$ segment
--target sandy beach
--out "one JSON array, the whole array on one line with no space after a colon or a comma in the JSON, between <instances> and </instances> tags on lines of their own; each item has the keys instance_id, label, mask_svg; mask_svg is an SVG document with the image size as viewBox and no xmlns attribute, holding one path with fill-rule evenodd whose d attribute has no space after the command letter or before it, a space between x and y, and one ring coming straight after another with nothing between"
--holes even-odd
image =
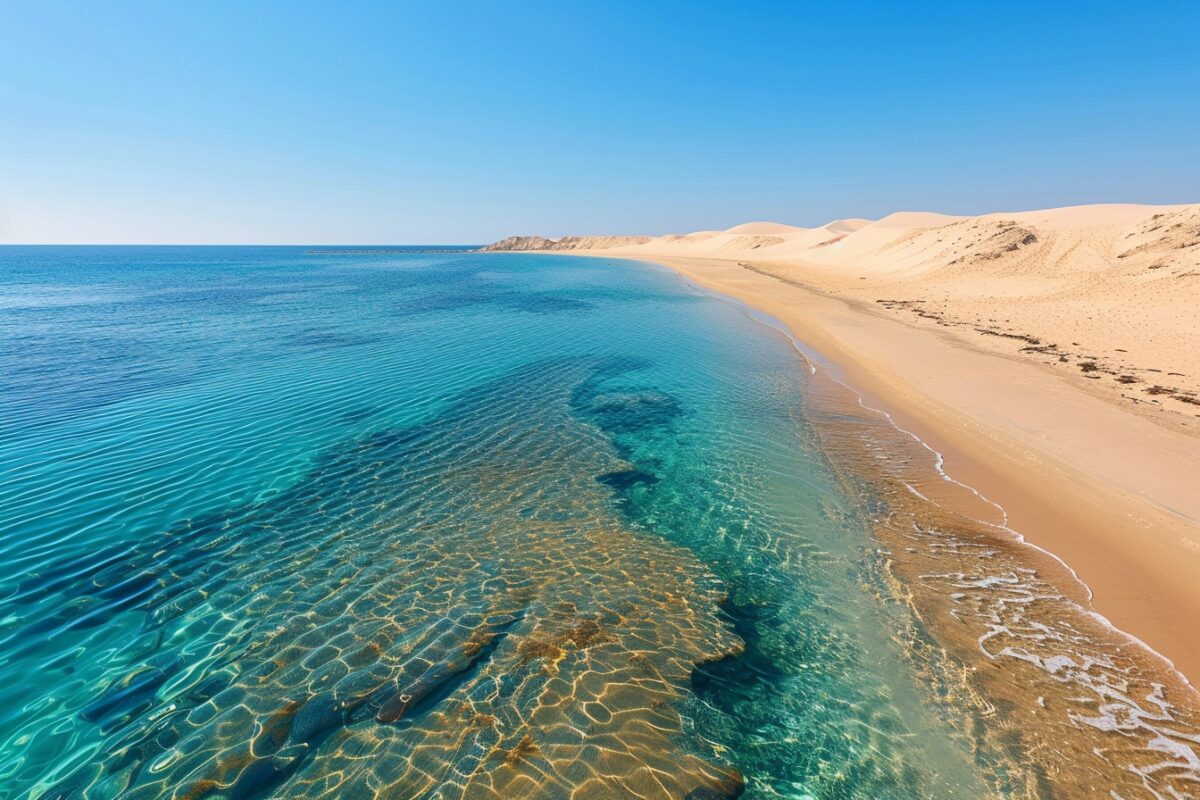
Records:
<instances>
[{"instance_id":1,"label":"sandy beach","mask_svg":"<svg viewBox=\"0 0 1200 800\"><path fill-rule=\"evenodd\" d=\"M696 284L737 299L780 320L817 361L944 456L946 472L1000 506L1010 528L1071 567L1092 592L1094 610L1171 661L1195 685L1200 675L1200 478L1200 206L1196 206L1102 205L968 217L899 212L877 221L848 219L811 229L756 222L725 230L657 237L513 237L495 247L647 260L669 267Z\"/></svg>"}]
</instances>

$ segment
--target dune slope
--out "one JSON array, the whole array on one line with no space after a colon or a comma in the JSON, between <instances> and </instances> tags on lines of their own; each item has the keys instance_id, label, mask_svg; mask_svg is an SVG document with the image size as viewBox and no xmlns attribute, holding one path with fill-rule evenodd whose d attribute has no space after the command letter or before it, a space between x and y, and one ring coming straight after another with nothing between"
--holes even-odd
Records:
<instances>
[{"instance_id":1,"label":"dune slope","mask_svg":"<svg viewBox=\"0 0 1200 800\"><path fill-rule=\"evenodd\" d=\"M743 261L776 277L865 302L917 324L951 331L979 347L1034 360L1087 381L1114 401L1159 413L1159 422L1200 432L1200 205L1154 206L1112 204L966 217L923 212L898 212L876 221L848 219L809 229L764 222L747 223L724 231L656 237L566 237L557 241L533 237L514 237L484 249L584 251L646 257L694 257Z\"/></svg>"}]
</instances>

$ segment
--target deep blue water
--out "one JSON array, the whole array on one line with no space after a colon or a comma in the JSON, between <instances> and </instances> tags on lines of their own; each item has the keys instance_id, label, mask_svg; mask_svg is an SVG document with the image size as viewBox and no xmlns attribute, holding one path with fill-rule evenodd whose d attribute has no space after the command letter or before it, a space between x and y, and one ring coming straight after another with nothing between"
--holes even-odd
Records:
<instances>
[{"instance_id":1,"label":"deep blue water","mask_svg":"<svg viewBox=\"0 0 1200 800\"><path fill-rule=\"evenodd\" d=\"M808 371L788 340L738 309L649 264L539 255L458 253L308 254L304 248L8 247L0 250L0 754L0 797L458 797L582 796L899 798L981 796L969 750L939 717L894 636L897 623L864 514L841 490L800 412Z\"/></svg>"}]
</instances>

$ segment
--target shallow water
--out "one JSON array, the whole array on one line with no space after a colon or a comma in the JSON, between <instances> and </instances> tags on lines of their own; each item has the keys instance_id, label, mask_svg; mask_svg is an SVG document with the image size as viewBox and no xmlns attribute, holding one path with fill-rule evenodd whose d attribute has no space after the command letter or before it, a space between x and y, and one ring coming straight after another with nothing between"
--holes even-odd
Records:
<instances>
[{"instance_id":1,"label":"shallow water","mask_svg":"<svg viewBox=\"0 0 1200 800\"><path fill-rule=\"evenodd\" d=\"M870 441L899 460L905 445L840 408L787 338L652 265L550 256L455 253L312 255L299 248L7 248L0 251L0 504L0 598L0 797L716 797L913 798L1056 795L1054 778L1029 778L1032 748L1004 736L1024 711L988 701L1007 689L965 676L977 668L943 619L974 579L962 570L905 574L883 522L935 512L906 508L856 449Z\"/></svg>"}]
</instances>

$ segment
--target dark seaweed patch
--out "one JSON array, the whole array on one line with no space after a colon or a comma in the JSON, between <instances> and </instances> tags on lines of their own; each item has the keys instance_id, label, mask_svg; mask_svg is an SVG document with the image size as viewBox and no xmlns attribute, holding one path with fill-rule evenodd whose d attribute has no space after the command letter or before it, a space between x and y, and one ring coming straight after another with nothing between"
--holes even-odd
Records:
<instances>
[{"instance_id":1,"label":"dark seaweed patch","mask_svg":"<svg viewBox=\"0 0 1200 800\"><path fill-rule=\"evenodd\" d=\"M729 705L760 683L776 685L788 675L761 650L760 623L770 615L770 610L765 607L727 600L721 607L733 625L735 632L746 645L742 653L697 666L692 673L691 686L695 693L718 708Z\"/></svg>"},{"instance_id":2,"label":"dark seaweed patch","mask_svg":"<svg viewBox=\"0 0 1200 800\"><path fill-rule=\"evenodd\" d=\"M156 690L183 666L182 659L172 658L159 659L160 665L148 665L144 668L129 674L121 681L111 686L94 700L82 709L81 717L92 722L102 722L122 714L128 715L141 710L148 705Z\"/></svg>"},{"instance_id":3,"label":"dark seaweed patch","mask_svg":"<svg viewBox=\"0 0 1200 800\"><path fill-rule=\"evenodd\" d=\"M613 433L627 433L668 426L685 413L681 404L673 395L653 390L634 390L623 392L609 392L594 396L585 411L588 418L604 430Z\"/></svg>"},{"instance_id":4,"label":"dark seaweed patch","mask_svg":"<svg viewBox=\"0 0 1200 800\"><path fill-rule=\"evenodd\" d=\"M620 492L628 491L637 486L649 486L658 482L658 477L650 473L637 469L630 469L605 473L597 476L596 480L600 483Z\"/></svg>"}]
</instances>

